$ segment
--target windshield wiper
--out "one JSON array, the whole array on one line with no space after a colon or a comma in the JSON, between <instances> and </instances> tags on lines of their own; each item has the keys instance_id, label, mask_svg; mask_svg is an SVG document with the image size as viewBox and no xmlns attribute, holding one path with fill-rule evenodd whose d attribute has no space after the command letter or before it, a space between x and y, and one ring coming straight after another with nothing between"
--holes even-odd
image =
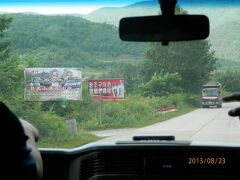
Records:
<instances>
[{"instance_id":1,"label":"windshield wiper","mask_svg":"<svg viewBox=\"0 0 240 180\"><path fill-rule=\"evenodd\" d=\"M133 136L133 141L117 141L116 144L122 145L126 144L127 145L142 145L140 144L147 145L155 144L168 145L188 145L192 143L189 141L178 141L180 140L175 141L175 136L170 135L168 136Z\"/></svg>"},{"instance_id":2,"label":"windshield wiper","mask_svg":"<svg viewBox=\"0 0 240 180\"><path fill-rule=\"evenodd\" d=\"M161 141L163 140L168 141L175 140L175 136L133 136L133 141L152 141L156 140L157 141Z\"/></svg>"}]
</instances>

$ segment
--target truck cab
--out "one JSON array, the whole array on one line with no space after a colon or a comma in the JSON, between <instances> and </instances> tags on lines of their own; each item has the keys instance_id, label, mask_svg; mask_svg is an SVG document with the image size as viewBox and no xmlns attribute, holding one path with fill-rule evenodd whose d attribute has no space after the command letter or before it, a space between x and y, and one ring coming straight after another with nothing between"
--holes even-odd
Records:
<instances>
[{"instance_id":1,"label":"truck cab","mask_svg":"<svg viewBox=\"0 0 240 180\"><path fill-rule=\"evenodd\" d=\"M218 82L208 82L207 84L203 85L201 94L202 98L202 107L205 108L212 106L217 106L215 107L221 108L222 106L222 91L221 84Z\"/></svg>"}]
</instances>

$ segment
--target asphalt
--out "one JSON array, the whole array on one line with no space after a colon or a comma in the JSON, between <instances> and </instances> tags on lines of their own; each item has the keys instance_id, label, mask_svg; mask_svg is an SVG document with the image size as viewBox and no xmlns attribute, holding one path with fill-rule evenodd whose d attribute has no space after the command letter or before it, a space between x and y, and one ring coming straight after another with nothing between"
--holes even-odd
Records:
<instances>
[{"instance_id":1,"label":"asphalt","mask_svg":"<svg viewBox=\"0 0 240 180\"><path fill-rule=\"evenodd\" d=\"M91 132L94 134L104 138L99 141L105 142L126 141L132 140L132 136L155 135L174 135L177 140L186 140L205 141L226 142L235 142L240 143L240 121L238 117L232 117L228 116L228 111L236 107L240 106L240 103L236 102L232 103L225 103L222 108L201 108L181 116L174 118L170 119L166 121L155 124L141 128L125 129L119 129Z\"/></svg>"}]
</instances>

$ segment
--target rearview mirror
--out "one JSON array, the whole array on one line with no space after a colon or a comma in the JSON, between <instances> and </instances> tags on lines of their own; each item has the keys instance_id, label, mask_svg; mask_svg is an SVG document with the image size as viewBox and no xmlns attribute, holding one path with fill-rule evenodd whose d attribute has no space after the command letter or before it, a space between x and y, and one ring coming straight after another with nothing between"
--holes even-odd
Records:
<instances>
[{"instance_id":1,"label":"rearview mirror","mask_svg":"<svg viewBox=\"0 0 240 180\"><path fill-rule=\"evenodd\" d=\"M122 18L120 21L119 28L120 38L125 41L152 41L150 42L158 41L163 42L176 41L197 40L206 39L209 35L209 21L207 16L201 15L185 15L163 16L157 16L133 17Z\"/></svg>"}]
</instances>

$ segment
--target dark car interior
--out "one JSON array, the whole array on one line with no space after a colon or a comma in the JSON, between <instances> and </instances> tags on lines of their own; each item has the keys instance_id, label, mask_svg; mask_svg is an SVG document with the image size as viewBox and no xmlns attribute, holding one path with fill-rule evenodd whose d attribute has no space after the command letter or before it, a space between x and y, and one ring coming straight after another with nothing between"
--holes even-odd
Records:
<instances>
[{"instance_id":1,"label":"dark car interior","mask_svg":"<svg viewBox=\"0 0 240 180\"><path fill-rule=\"evenodd\" d=\"M215 146L191 145L191 142L169 141L154 141L149 141L120 142L109 144L99 143L95 143L74 149L69 150L51 149L40 149L42 155L44 166L44 174L43 179L75 180L80 179L153 179L230 179L240 179L240 176L238 172L238 166L240 158L239 148Z\"/></svg>"}]
</instances>

